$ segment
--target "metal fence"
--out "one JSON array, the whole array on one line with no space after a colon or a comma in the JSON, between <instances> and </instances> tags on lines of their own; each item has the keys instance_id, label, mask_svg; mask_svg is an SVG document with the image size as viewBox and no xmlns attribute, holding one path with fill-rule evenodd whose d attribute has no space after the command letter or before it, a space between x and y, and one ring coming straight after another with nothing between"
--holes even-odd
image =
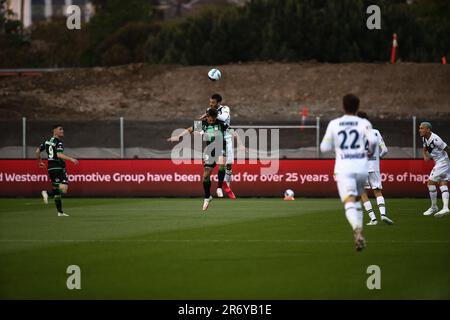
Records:
<instances>
[{"instance_id":1,"label":"metal fence","mask_svg":"<svg viewBox=\"0 0 450 320\"><path fill-rule=\"evenodd\" d=\"M166 141L174 129L189 127L189 123L177 121L171 122L161 122L127 120L122 117L114 120L72 121L64 121L65 134L64 141L67 152L78 158L169 158L173 145ZM280 158L331 158L331 154L321 155L319 146L328 122L318 117L301 124L297 122L272 123L262 122L239 123L232 125L234 129L265 131L278 130ZM23 118L13 121L0 121L1 132L0 147L0 158L34 158L34 152L38 145L51 136L51 129L55 121L35 120L30 120ZM420 122L424 120L414 116L406 120L387 119L372 121L373 126L380 130L389 149L388 158L416 158L421 155L421 143L417 128ZM431 120L433 124L433 130L446 141L450 141L450 120L446 119Z\"/></svg>"}]
</instances>

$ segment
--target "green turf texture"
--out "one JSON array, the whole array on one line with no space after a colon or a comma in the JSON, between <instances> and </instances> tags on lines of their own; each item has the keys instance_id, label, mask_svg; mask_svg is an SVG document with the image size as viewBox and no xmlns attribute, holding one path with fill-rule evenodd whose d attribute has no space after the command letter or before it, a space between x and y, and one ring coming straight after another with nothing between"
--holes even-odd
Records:
<instances>
[{"instance_id":1,"label":"green turf texture","mask_svg":"<svg viewBox=\"0 0 450 320\"><path fill-rule=\"evenodd\" d=\"M364 229L367 240L367 248L359 253L355 251L351 229L345 217L342 204L336 199L298 199L294 201L283 201L279 199L240 199L233 201L226 199L214 200L206 214L201 211L202 199L64 199L64 209L71 217L57 217L53 202L46 206L38 199L0 199L0 299L450 299L450 215L443 218L425 217L420 214L429 207L429 199L387 199L387 210L396 225L390 226L381 223ZM81 290L68 290L66 286L67 275L66 270L69 265L78 265L81 269ZM381 269L381 290L369 290L366 285L369 265L378 265Z\"/></svg>"}]
</instances>

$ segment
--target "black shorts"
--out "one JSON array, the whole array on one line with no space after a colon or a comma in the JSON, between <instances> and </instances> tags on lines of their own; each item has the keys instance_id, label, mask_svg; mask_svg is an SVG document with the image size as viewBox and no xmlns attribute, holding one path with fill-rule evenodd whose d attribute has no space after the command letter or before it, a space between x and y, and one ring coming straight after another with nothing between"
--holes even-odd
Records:
<instances>
[{"instance_id":1,"label":"black shorts","mask_svg":"<svg viewBox=\"0 0 450 320\"><path fill-rule=\"evenodd\" d=\"M48 171L49 176L53 186L58 186L61 184L68 184L68 180L65 169L61 170L54 170Z\"/></svg>"}]
</instances>

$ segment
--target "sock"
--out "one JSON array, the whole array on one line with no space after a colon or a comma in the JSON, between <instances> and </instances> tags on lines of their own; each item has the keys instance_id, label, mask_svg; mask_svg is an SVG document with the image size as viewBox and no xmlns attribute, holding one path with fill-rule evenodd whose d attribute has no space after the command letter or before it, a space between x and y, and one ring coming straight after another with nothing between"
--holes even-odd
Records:
<instances>
[{"instance_id":1,"label":"sock","mask_svg":"<svg viewBox=\"0 0 450 320\"><path fill-rule=\"evenodd\" d=\"M231 187L232 175L232 169L231 165L227 165L225 173L225 180L227 183L229 187Z\"/></svg>"},{"instance_id":2,"label":"sock","mask_svg":"<svg viewBox=\"0 0 450 320\"><path fill-rule=\"evenodd\" d=\"M429 192L432 206L433 208L437 207L437 195L436 186L434 185L428 185Z\"/></svg>"},{"instance_id":3,"label":"sock","mask_svg":"<svg viewBox=\"0 0 450 320\"><path fill-rule=\"evenodd\" d=\"M443 209L448 209L449 198L449 194L448 187L445 185L441 185L440 188L442 196L443 205Z\"/></svg>"},{"instance_id":4,"label":"sock","mask_svg":"<svg viewBox=\"0 0 450 320\"><path fill-rule=\"evenodd\" d=\"M361 214L361 219L359 219L358 214L359 216L358 211L356 207L356 204L352 202L347 202L345 205L345 211L346 217L352 228L354 230L358 228L362 228L362 211ZM361 205L358 206L361 208Z\"/></svg>"},{"instance_id":5,"label":"sock","mask_svg":"<svg viewBox=\"0 0 450 320\"><path fill-rule=\"evenodd\" d=\"M357 228L362 228L363 224L363 213L362 206L360 201L358 201L355 203L355 207L357 212Z\"/></svg>"},{"instance_id":6,"label":"sock","mask_svg":"<svg viewBox=\"0 0 450 320\"><path fill-rule=\"evenodd\" d=\"M55 204L58 212L60 213L64 212L62 210L62 201L60 191L59 189L54 189L53 192Z\"/></svg>"},{"instance_id":7,"label":"sock","mask_svg":"<svg viewBox=\"0 0 450 320\"><path fill-rule=\"evenodd\" d=\"M204 194L205 199L209 199L211 195L210 189L211 187L211 181L209 177L203 180Z\"/></svg>"},{"instance_id":8,"label":"sock","mask_svg":"<svg viewBox=\"0 0 450 320\"><path fill-rule=\"evenodd\" d=\"M222 188L224 179L225 177L225 167L219 167L218 176L218 188Z\"/></svg>"},{"instance_id":9,"label":"sock","mask_svg":"<svg viewBox=\"0 0 450 320\"><path fill-rule=\"evenodd\" d=\"M385 215L386 214L386 210L385 206L384 197L382 196L380 196L376 198L379 210L381 215Z\"/></svg>"},{"instance_id":10,"label":"sock","mask_svg":"<svg viewBox=\"0 0 450 320\"><path fill-rule=\"evenodd\" d=\"M364 207L368 214L371 220L376 220L376 217L373 211L372 206L370 201L366 201L365 203L364 201Z\"/></svg>"}]
</instances>

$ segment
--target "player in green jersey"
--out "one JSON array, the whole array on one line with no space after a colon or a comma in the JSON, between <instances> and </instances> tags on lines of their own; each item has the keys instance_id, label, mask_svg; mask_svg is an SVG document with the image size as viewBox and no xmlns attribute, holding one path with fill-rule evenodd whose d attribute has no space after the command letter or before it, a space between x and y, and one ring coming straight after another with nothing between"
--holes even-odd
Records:
<instances>
[{"instance_id":1,"label":"player in green jersey","mask_svg":"<svg viewBox=\"0 0 450 320\"><path fill-rule=\"evenodd\" d=\"M223 161L223 156L226 149L226 143L224 139L224 135L229 126L226 123L218 119L218 111L211 107L207 112L206 117L202 122L202 126L201 131L197 134L201 134L206 142L206 146L204 150L204 169L203 176L204 198L203 211L207 210L212 199L211 192L211 183L210 176L217 162ZM193 133L195 128L191 127L185 130L178 135L168 138L167 141L172 142L178 142L182 136Z\"/></svg>"},{"instance_id":2,"label":"player in green jersey","mask_svg":"<svg viewBox=\"0 0 450 320\"><path fill-rule=\"evenodd\" d=\"M78 160L64 154L64 147L61 139L64 135L64 130L62 125L59 124L52 127L53 136L49 139L43 142L36 150L36 157L39 163L39 168L45 168L45 164L41 157L41 152L46 151L48 158L48 174L52 183L52 193L57 210L58 216L69 216L62 211L62 204L61 195L67 193L68 189L68 181L66 173L66 166L65 161L67 160L73 162L74 164L78 164ZM45 203L48 203L49 194L44 189L41 193Z\"/></svg>"}]
</instances>

